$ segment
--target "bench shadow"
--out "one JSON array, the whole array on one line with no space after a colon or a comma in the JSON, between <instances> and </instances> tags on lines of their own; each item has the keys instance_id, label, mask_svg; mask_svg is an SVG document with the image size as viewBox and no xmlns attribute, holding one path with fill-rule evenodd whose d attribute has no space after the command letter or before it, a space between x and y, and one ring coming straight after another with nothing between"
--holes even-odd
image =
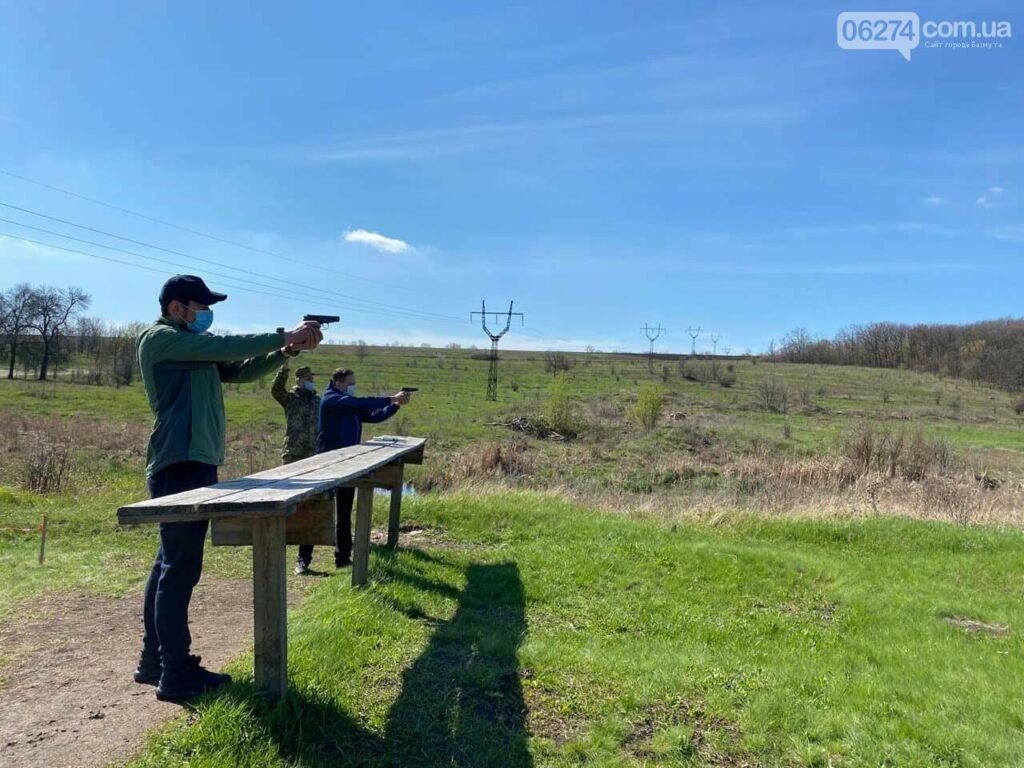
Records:
<instances>
[{"instance_id":1,"label":"bench shadow","mask_svg":"<svg viewBox=\"0 0 1024 768\"><path fill-rule=\"evenodd\" d=\"M526 631L524 590L515 562L471 565L466 569L466 583L452 619L438 624L425 650L403 674L401 693L391 709L385 730L386 765L417 766L447 765L525 768L532 765L527 742L527 712L523 696L516 655Z\"/></svg>"},{"instance_id":2,"label":"bench shadow","mask_svg":"<svg viewBox=\"0 0 1024 768\"><path fill-rule=\"evenodd\" d=\"M262 731L275 742L280 755L294 765L307 767L362 766L445 766L530 768L533 762L528 750L527 713L519 675L517 651L527 630L523 586L516 563L472 564L465 570L466 587L458 593L458 604L454 615L446 621L429 621L435 630L422 654L402 673L400 693L388 713L383 736L366 728L332 700L296 686L279 705L260 697L250 683L233 684L219 696L238 698L250 706ZM420 613L409 618L429 618Z\"/></svg>"}]
</instances>

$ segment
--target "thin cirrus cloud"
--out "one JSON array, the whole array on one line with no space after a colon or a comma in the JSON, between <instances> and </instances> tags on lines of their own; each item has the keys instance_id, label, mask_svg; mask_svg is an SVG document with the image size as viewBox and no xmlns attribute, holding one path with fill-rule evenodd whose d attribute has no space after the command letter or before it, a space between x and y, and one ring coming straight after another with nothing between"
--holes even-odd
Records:
<instances>
[{"instance_id":1,"label":"thin cirrus cloud","mask_svg":"<svg viewBox=\"0 0 1024 768\"><path fill-rule=\"evenodd\" d=\"M928 205L933 206L941 206L946 204L947 200L941 196L934 195L924 198L923 202Z\"/></svg>"},{"instance_id":2,"label":"thin cirrus cloud","mask_svg":"<svg viewBox=\"0 0 1024 768\"><path fill-rule=\"evenodd\" d=\"M628 135L633 141L669 141L677 138L681 129L714 130L722 126L749 125L774 125L798 120L804 115L801 108L788 105L754 104L753 105L696 107L671 111L598 113L498 122L491 122L386 135L348 138L340 141L335 148L313 152L306 159L320 163L380 162L402 160L415 160L489 150L515 143L536 140L579 141L588 138Z\"/></svg>"},{"instance_id":3,"label":"thin cirrus cloud","mask_svg":"<svg viewBox=\"0 0 1024 768\"><path fill-rule=\"evenodd\" d=\"M363 229L348 230L343 237L346 242L362 244L384 253L397 254L408 251L411 247L408 243L400 239L390 237Z\"/></svg>"},{"instance_id":4,"label":"thin cirrus cloud","mask_svg":"<svg viewBox=\"0 0 1024 768\"><path fill-rule=\"evenodd\" d=\"M997 186L992 186L985 193L976 199L975 204L980 207L989 208L995 207L996 201L1005 190L1001 187Z\"/></svg>"}]
</instances>

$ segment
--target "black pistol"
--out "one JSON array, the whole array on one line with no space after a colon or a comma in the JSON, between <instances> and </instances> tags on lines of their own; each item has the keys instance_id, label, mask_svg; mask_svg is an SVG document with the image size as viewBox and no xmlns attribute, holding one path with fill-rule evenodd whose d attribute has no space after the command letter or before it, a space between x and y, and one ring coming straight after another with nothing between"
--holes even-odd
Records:
<instances>
[{"instance_id":1,"label":"black pistol","mask_svg":"<svg viewBox=\"0 0 1024 768\"><path fill-rule=\"evenodd\" d=\"M340 321L340 316L313 314L307 314L303 316L303 321L313 321L317 322L322 326L326 326L332 323L336 323ZM284 332L284 327L278 327L276 332Z\"/></svg>"}]
</instances>

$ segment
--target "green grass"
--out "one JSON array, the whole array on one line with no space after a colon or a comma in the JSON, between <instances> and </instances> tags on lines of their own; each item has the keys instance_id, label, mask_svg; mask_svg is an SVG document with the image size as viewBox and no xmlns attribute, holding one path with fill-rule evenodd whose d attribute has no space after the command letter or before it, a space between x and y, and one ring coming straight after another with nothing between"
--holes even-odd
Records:
<instances>
[{"instance_id":1,"label":"green grass","mask_svg":"<svg viewBox=\"0 0 1024 768\"><path fill-rule=\"evenodd\" d=\"M538 493L420 496L405 503L405 521L431 527L424 547L374 553L371 588L353 592L344 578L301 581L308 598L290 622L292 696L276 708L252 695L249 657L232 665L241 682L200 707L197 717L159 733L135 764L169 766L600 765L996 766L1024 764L1021 647L1024 545L1019 531L884 519L844 522L771 521L725 514L726 524L668 525L601 513ZM728 389L681 379L673 362L666 383L633 356L576 356L568 381L580 413L597 402L625 412L641 386L653 382L664 391L666 411L685 413L685 420L647 432L618 421L615 433L562 444L530 440L535 485L590 484L625 495L661 491L676 510L687 507L687 491L718 487L717 468L682 482L662 477L659 460L695 450L703 439L727 453L742 454L760 444L779 454L814 456L836 450L851 429L862 423L920 430L950 442L972 468L1024 480L1024 435L1010 395L987 387L918 373L737 362L738 382ZM157 546L154 527L116 528L115 507L145 496L141 450L150 416L138 386L115 389L68 384L0 381L0 417L8 420L60 415L80 441L71 489L61 494L38 495L19 489L18 452L0 453L0 528L32 527L48 512L47 564L37 566L38 534L0 530L0 622L30 616L42 596L86 593L137 598ZM308 357L319 373L343 364L355 367L366 394L418 385L422 390L396 420L367 428L367 435L400 431L429 437L426 471L461 449L511 434L487 423L538 407L551 383L540 354L508 353L502 363L498 403L483 401L486 365L466 351L375 349L361 362L331 347ZM268 381L227 389L230 475L247 471L245 445L262 444L272 462L283 426L282 410L268 396ZM769 414L757 406L757 384L769 373L814 390L814 408ZM248 548L208 548L206 576L244 577L252 570ZM944 620L949 615L1010 626L1005 636L972 635ZM110 433L90 443L90 431L128 422L134 446L109 447Z\"/></svg>"},{"instance_id":2,"label":"green grass","mask_svg":"<svg viewBox=\"0 0 1024 768\"><path fill-rule=\"evenodd\" d=\"M407 518L434 528L430 546L374 554L370 588L354 592L341 577L318 581L290 624L291 696L276 707L253 696L248 658L231 668L242 681L201 705L191 720L158 733L132 766L380 766L441 765L484 766L780 765L807 766L1011 766L1024 761L1024 706L1021 702L1021 562L1024 546L1020 533L894 520L843 523L767 522L744 518L716 529L686 526L671 530L590 511L533 494L424 498L408 504ZM971 635L943 620L949 615L1010 625L1003 636Z\"/></svg>"}]
</instances>

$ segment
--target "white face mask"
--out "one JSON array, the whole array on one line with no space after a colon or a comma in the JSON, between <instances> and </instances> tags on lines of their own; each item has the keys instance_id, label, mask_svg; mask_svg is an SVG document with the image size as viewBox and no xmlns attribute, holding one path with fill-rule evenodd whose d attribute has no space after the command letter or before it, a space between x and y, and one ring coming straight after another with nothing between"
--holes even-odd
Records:
<instances>
[{"instance_id":1,"label":"white face mask","mask_svg":"<svg viewBox=\"0 0 1024 768\"><path fill-rule=\"evenodd\" d=\"M351 384L346 387L346 393L350 396L355 396L357 389L355 384Z\"/></svg>"},{"instance_id":2,"label":"white face mask","mask_svg":"<svg viewBox=\"0 0 1024 768\"><path fill-rule=\"evenodd\" d=\"M316 387L314 383L310 381L303 382L303 388L308 391L314 393L316 392Z\"/></svg>"}]
</instances>

